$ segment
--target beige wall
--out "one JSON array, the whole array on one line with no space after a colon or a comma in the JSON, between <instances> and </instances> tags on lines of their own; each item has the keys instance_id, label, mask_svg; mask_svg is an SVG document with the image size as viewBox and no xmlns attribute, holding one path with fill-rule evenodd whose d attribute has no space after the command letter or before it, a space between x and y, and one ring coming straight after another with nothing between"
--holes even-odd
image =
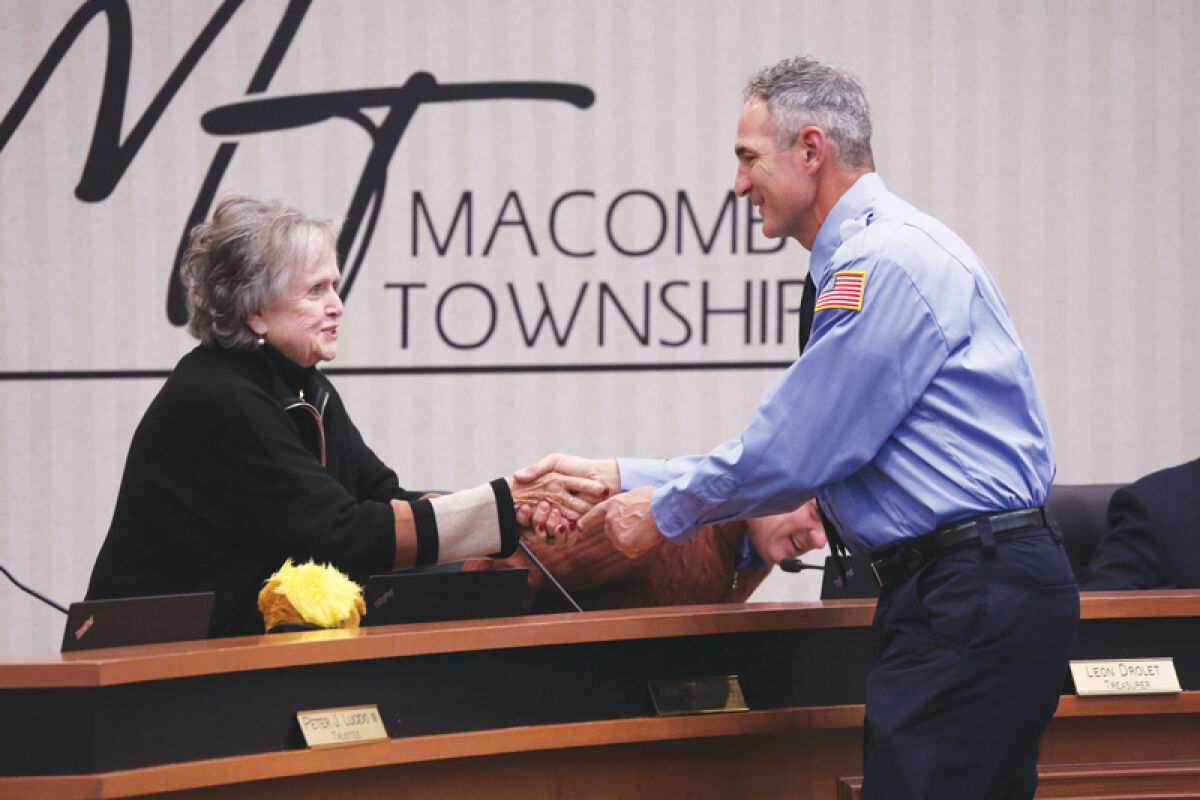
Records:
<instances>
[{"instance_id":1,"label":"beige wall","mask_svg":"<svg viewBox=\"0 0 1200 800\"><path fill-rule=\"evenodd\" d=\"M996 274L1031 357L1051 415L1062 482L1121 481L1198 456L1197 254L1200 2L895 2L406 2L314 2L263 97L402 85L414 71L429 71L441 82L554 81L589 86L596 102L584 110L556 101L508 100L421 106L387 169L387 194L373 241L348 303L338 367L471 366L510 364L784 362L794 354L794 320L786 318L787 339L761 341L756 292L749 345L739 317L711 316L708 343L699 342L699 285L707 280L715 306L741 305L744 287L803 277L808 256L793 242L776 255L747 254L743 236L732 253L727 230L706 255L691 235L676 254L673 220L664 245L646 257L626 257L607 242L605 210L626 191L642 192L617 204L612 233L626 249L649 248L660 229L650 194L672 203L681 189L710 228L734 174L731 143L743 80L755 69L790 54L809 53L859 72L874 106L876 164L890 188L959 230ZM342 119L284 132L220 139L201 130L199 117L212 108L241 101L287 3L257 0L238 8L172 100L109 196L85 203L74 196L92 136L107 50L104 19L87 26L0 154L1 337L0 563L64 604L80 598L107 525L131 431L161 381L154 377L97 377L95 373L167 371L192 342L164 313L167 277L185 221L219 144L238 142L222 189L283 194L315 213L344 216L370 146L363 128ZM509 471L553 448L592 454L666 455L702 451L737 433L778 368L522 374L397 374L334 377L368 442L414 487L459 488ZM131 1L132 69L121 137L128 134L219 3ZM0 1L0 113L7 112L78 3ZM476 349L452 349L437 335L433 299L456 283L478 283L494 295L499 313L491 340ZM651 343L642 346L609 310L606 343L598 342L600 281L636 307L646 281L655 293L673 281L693 336L678 348L656 342L683 337L679 320L654 305ZM6 616L0 656L55 650L63 618L5 583L0 586ZM566 312L585 282L589 287L570 341L525 346L506 287L533 303L539 281ZM459 240L440 258L426 236L412 256L412 192L419 190L444 227L464 190L475 199L473 253ZM486 334L486 306L478 290L459 289L447 300L444 328L460 343ZM509 192L519 197L539 253L535 257L517 226L501 226L487 256L482 250ZM563 203L555 231L571 249L596 248L591 258L572 258L555 249L547 226L554 200L581 189L595 194ZM429 284L413 301L408 348L401 348L398 281ZM762 597L809 597L812 586L785 575L771 580Z\"/></svg>"}]
</instances>

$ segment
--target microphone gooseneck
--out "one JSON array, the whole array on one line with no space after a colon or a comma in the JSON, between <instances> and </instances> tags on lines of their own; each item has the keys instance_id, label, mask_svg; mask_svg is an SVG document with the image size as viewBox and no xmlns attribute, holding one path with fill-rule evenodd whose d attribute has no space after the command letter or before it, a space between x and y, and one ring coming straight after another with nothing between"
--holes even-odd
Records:
<instances>
[{"instance_id":1,"label":"microphone gooseneck","mask_svg":"<svg viewBox=\"0 0 1200 800\"><path fill-rule=\"evenodd\" d=\"M57 603L34 590L24 585L19 581L2 565L0 565L0 570L15 586L45 603L51 606L64 614L68 613L67 609Z\"/></svg>"},{"instance_id":2,"label":"microphone gooseneck","mask_svg":"<svg viewBox=\"0 0 1200 800\"><path fill-rule=\"evenodd\" d=\"M519 540L520 547L536 566L557 589L576 611L584 611L580 606L532 552L523 540Z\"/></svg>"}]
</instances>

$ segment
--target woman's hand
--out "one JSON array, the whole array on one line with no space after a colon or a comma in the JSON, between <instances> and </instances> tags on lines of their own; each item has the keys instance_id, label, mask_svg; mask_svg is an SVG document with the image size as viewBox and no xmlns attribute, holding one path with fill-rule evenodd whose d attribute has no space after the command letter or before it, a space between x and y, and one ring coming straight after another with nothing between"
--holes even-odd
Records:
<instances>
[{"instance_id":1,"label":"woman's hand","mask_svg":"<svg viewBox=\"0 0 1200 800\"><path fill-rule=\"evenodd\" d=\"M610 489L602 482L589 478L548 470L542 470L522 481L517 478L528 469L508 478L519 525L522 529L522 535L552 544L573 542L578 535L576 520L610 494Z\"/></svg>"},{"instance_id":2,"label":"woman's hand","mask_svg":"<svg viewBox=\"0 0 1200 800\"><path fill-rule=\"evenodd\" d=\"M620 491L619 471L616 459L591 459L559 453L553 453L514 473L513 480L519 487L532 485L550 475L557 474L561 477L570 477L587 479L602 487L600 495L588 495L594 502L598 502ZM546 501L527 504L516 503L518 524L532 532L536 538L545 540L548 544L573 543L578 536L576 522L580 515L573 517L564 517L558 506Z\"/></svg>"}]
</instances>

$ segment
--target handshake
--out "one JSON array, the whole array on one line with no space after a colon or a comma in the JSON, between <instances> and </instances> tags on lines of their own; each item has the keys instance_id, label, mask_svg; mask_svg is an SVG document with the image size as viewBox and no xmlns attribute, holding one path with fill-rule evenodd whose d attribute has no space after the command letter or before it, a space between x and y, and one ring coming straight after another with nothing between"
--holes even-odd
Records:
<instances>
[{"instance_id":1,"label":"handshake","mask_svg":"<svg viewBox=\"0 0 1200 800\"><path fill-rule=\"evenodd\" d=\"M630 558L636 558L655 546L665 538L656 525L650 505L654 487L641 487L622 493L618 465L616 459L589 459L555 452L514 473L509 480L518 521L523 537L553 545L570 545L580 538L603 530L616 548ZM826 545L826 533L814 500L810 501L791 512L748 520L748 533L755 551L767 562L774 563Z\"/></svg>"}]
</instances>

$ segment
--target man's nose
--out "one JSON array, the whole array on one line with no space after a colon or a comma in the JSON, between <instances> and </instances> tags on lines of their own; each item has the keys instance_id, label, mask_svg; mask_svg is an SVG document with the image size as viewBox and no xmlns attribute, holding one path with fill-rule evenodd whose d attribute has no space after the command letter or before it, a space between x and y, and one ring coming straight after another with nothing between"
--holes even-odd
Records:
<instances>
[{"instance_id":1,"label":"man's nose","mask_svg":"<svg viewBox=\"0 0 1200 800\"><path fill-rule=\"evenodd\" d=\"M748 177L739 169L738 173L735 179L734 190L735 194L740 197L745 195L750 190L750 182Z\"/></svg>"}]
</instances>

